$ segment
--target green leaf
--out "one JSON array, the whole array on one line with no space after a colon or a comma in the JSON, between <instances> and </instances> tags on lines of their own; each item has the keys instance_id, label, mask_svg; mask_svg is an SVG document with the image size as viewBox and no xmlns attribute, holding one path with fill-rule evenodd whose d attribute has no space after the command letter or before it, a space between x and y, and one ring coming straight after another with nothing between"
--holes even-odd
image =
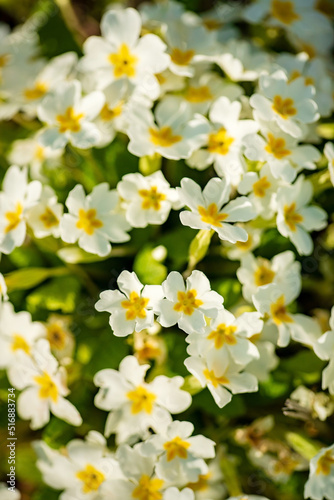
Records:
<instances>
[{"instance_id":1,"label":"green leaf","mask_svg":"<svg viewBox=\"0 0 334 500\"><path fill-rule=\"evenodd\" d=\"M325 139L329 140L333 140L334 138L334 123L323 123L317 126L317 134L324 138Z\"/></svg>"},{"instance_id":2,"label":"green leaf","mask_svg":"<svg viewBox=\"0 0 334 500\"><path fill-rule=\"evenodd\" d=\"M314 442L298 433L292 432L288 432L285 436L290 446L298 453L303 457L308 460L310 460L319 452L322 447L322 445Z\"/></svg>"},{"instance_id":3,"label":"green leaf","mask_svg":"<svg viewBox=\"0 0 334 500\"><path fill-rule=\"evenodd\" d=\"M212 282L212 286L219 294L223 296L224 300L224 307L229 308L232 306L238 301L241 296L241 283L236 279L232 279L230 278L218 283Z\"/></svg>"},{"instance_id":4,"label":"green leaf","mask_svg":"<svg viewBox=\"0 0 334 500\"><path fill-rule=\"evenodd\" d=\"M205 256L208 250L210 245L211 239L214 233L214 230L209 230L201 229L197 234L190 244L189 253L189 267L194 268L198 262L202 260Z\"/></svg>"},{"instance_id":5,"label":"green leaf","mask_svg":"<svg viewBox=\"0 0 334 500\"><path fill-rule=\"evenodd\" d=\"M49 269L43 268L36 268L20 269L12 272L5 275L5 279L8 290L9 293L16 290L24 290L32 288L38 285L47 279L51 277L65 275L69 273L68 269L60 267L58 268L53 268Z\"/></svg>"},{"instance_id":6,"label":"green leaf","mask_svg":"<svg viewBox=\"0 0 334 500\"><path fill-rule=\"evenodd\" d=\"M139 170L142 174L146 176L152 174L157 171L161 169L162 157L157 153L155 153L154 155L141 157L139 160Z\"/></svg>"},{"instance_id":7,"label":"green leaf","mask_svg":"<svg viewBox=\"0 0 334 500\"><path fill-rule=\"evenodd\" d=\"M134 263L133 268L136 273L141 281L146 284L160 284L164 281L167 276L167 270L166 266L154 259L152 252L152 247L146 246L138 253L135 259Z\"/></svg>"},{"instance_id":8,"label":"green leaf","mask_svg":"<svg viewBox=\"0 0 334 500\"><path fill-rule=\"evenodd\" d=\"M182 390L186 391L192 395L194 395L202 391L203 389L202 385L200 383L197 378L192 375L190 375L185 377L183 387L182 385Z\"/></svg>"},{"instance_id":9,"label":"green leaf","mask_svg":"<svg viewBox=\"0 0 334 500\"><path fill-rule=\"evenodd\" d=\"M40 287L29 295L27 298L27 304L30 311L34 312L39 308L51 311L56 311L60 310L64 313L72 313L76 309L80 288L80 284L77 278L73 277L62 277L58 278L55 278L49 283Z\"/></svg>"}]
</instances>

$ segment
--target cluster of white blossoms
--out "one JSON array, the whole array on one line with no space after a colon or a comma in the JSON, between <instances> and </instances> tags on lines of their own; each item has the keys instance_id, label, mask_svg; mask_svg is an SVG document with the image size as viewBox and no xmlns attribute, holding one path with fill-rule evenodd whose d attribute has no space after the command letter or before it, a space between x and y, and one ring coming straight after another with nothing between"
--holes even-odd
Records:
<instances>
[{"instance_id":1,"label":"cluster of white blossoms","mask_svg":"<svg viewBox=\"0 0 334 500\"><path fill-rule=\"evenodd\" d=\"M6 26L0 25L0 119L32 125L33 134L15 141L7 155L8 165L0 193L0 255L9 256L18 249L44 240L55 242L56 258L71 264L64 256L74 249L90 263L112 257L117 244L131 242L131 235L148 226L180 225L194 230L188 268L183 274L172 269L158 284L142 283L135 272L124 270L117 276L117 286L94 297L96 311L109 313L111 333L134 346L133 355L124 356L118 370L106 367L95 374L95 407L108 413L103 436L95 430L57 450L40 441L36 442L37 463L46 484L59 491L61 500L217 500L228 497L215 441L195 432L192 422L172 418L190 409L193 394L208 389L217 407L224 408L236 394L254 393L281 361L275 349L300 344L326 363L322 376L322 389L334 396L334 307L326 329L317 318L299 312L296 302L303 288L301 257L313 254L314 232L324 230L329 225L327 213L316 196L334 185L334 143L323 144L318 122L334 112L334 88L330 58L334 40L334 31L330 21L331 2L310 0L255 0L244 7L215 8L201 15L186 11L181 3L171 1L142 4L138 10L112 5L102 17L100 36L90 36L84 41L82 58L70 51L48 61L39 55L38 37L26 34L24 27L10 33ZM35 430L46 426L51 414L74 426L80 426L84 420L74 405L66 382L75 345L61 317L52 317L45 323L34 321L27 311L14 312L8 277L0 274L0 369L6 369L9 382L18 392L17 414ZM184 338L186 378L173 373L163 374L136 356L138 334L147 335L143 350L157 351L154 329L176 331ZM224 298L205 274L194 268L209 249L211 238L215 238L220 254L234 261L243 299L234 307L224 308ZM305 463L297 460L291 471L310 467L310 475L305 487L305 498L334 500L334 445L327 444ZM100 165L91 148L102 150L120 138L137 165L113 184L105 173L114 165ZM94 171L86 185L84 175L71 179L70 191L57 190L46 174L61 172L69 153L85 159ZM272 38L283 33L290 45L290 52L267 51L257 37L245 40L237 23L260 24ZM286 246L270 260L256 251L265 237L272 232ZM278 468L260 448L253 457L261 468ZM268 500L241 492L228 500ZM183 165L177 185L173 185L171 170ZM115 437L115 450L108 448L106 438ZM197 256L192 243L200 244L201 256Z\"/></svg>"}]
</instances>

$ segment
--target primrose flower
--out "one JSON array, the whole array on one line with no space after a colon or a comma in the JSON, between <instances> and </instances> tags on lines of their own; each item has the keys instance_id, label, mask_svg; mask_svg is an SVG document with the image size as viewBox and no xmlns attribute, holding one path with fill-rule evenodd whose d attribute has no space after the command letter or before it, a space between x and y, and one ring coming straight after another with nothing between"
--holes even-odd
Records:
<instances>
[{"instance_id":1,"label":"primrose flower","mask_svg":"<svg viewBox=\"0 0 334 500\"><path fill-rule=\"evenodd\" d=\"M330 175L330 179L334 187L334 147L333 143L327 142L325 145L324 150L324 154L328 161L328 167Z\"/></svg>"},{"instance_id":2,"label":"primrose flower","mask_svg":"<svg viewBox=\"0 0 334 500\"><path fill-rule=\"evenodd\" d=\"M330 330L324 333L317 341L314 346L314 350L316 354L320 359L325 360L329 360L329 363L323 371L322 378L322 389L328 389L330 394L334 394L334 328L334 306L331 312L330 323L329 321Z\"/></svg>"},{"instance_id":3,"label":"primrose flower","mask_svg":"<svg viewBox=\"0 0 334 500\"><path fill-rule=\"evenodd\" d=\"M103 183L94 187L90 195L85 196L83 185L77 185L69 194L65 203L70 213L63 215L60 226L61 238L68 243L74 243L78 241L79 246L88 252L102 256L108 255L111 250L110 242L116 243L128 241L130 238L126 231L130 229L129 225L121 214L116 213L117 206L119 200L116 192L110 190L108 183Z\"/></svg>"},{"instance_id":4,"label":"primrose flower","mask_svg":"<svg viewBox=\"0 0 334 500\"><path fill-rule=\"evenodd\" d=\"M220 239L235 243L238 241L246 242L248 238L246 231L240 227L230 224L234 222L245 222L254 218L255 214L251 202L245 197L240 197L228 202L231 191L231 186L223 179L214 178L210 180L202 191L199 185L191 179L187 178L183 178L181 182L181 188L177 188L179 195L181 201L190 208L190 211L184 211L180 213L180 219L183 225L188 226L194 229L210 229L216 231Z\"/></svg>"},{"instance_id":5,"label":"primrose flower","mask_svg":"<svg viewBox=\"0 0 334 500\"><path fill-rule=\"evenodd\" d=\"M43 146L48 146L54 149L64 148L69 141L73 146L82 149L86 149L98 144L101 138L100 133L93 121L101 110L104 104L105 98L103 93L98 91L92 92L84 97L81 97L81 85L79 81L76 80L68 82L60 82L55 89L46 96L38 107L37 113L40 120L46 124L46 128L40 133L39 140Z\"/></svg>"},{"instance_id":6,"label":"primrose flower","mask_svg":"<svg viewBox=\"0 0 334 500\"><path fill-rule=\"evenodd\" d=\"M310 474L305 486L304 493L304 497L314 500L321 500L325 498L329 500L334 500L334 492L333 488L334 482L334 444L330 446L322 448L310 461Z\"/></svg>"},{"instance_id":7,"label":"primrose flower","mask_svg":"<svg viewBox=\"0 0 334 500\"><path fill-rule=\"evenodd\" d=\"M135 331L141 331L154 325L154 310L158 301L163 297L162 287L158 285L149 285L143 286L134 272L124 271L117 278L117 283L121 291L117 290L111 290L103 291L100 295L100 300L96 303L95 308L99 311L106 311L110 313L110 317L109 322L115 336L123 337L131 334Z\"/></svg>"},{"instance_id":8,"label":"primrose flower","mask_svg":"<svg viewBox=\"0 0 334 500\"><path fill-rule=\"evenodd\" d=\"M171 487L166 490L163 497L163 500L195 500L194 492L190 488L186 488L181 491L179 490L175 487Z\"/></svg>"},{"instance_id":9,"label":"primrose flower","mask_svg":"<svg viewBox=\"0 0 334 500\"><path fill-rule=\"evenodd\" d=\"M34 234L36 238L43 238L51 235L57 238L60 236L60 221L63 214L63 205L57 202L57 197L53 189L48 186L44 186L42 192L39 202L27 211L27 218L29 226L33 229Z\"/></svg>"},{"instance_id":10,"label":"primrose flower","mask_svg":"<svg viewBox=\"0 0 334 500\"><path fill-rule=\"evenodd\" d=\"M106 437L115 432L117 443L124 442L135 438L147 436L149 427L157 433L162 432L172 420L171 415L183 412L191 405L191 395L180 389L184 382L183 378L179 376L169 378L163 375L155 377L151 383L144 382L145 374L151 365L140 365L134 356L126 356L120 364L119 370L107 369L99 371L94 378L95 385L101 388L95 398L95 405L99 408L110 412L106 422L105 433Z\"/></svg>"}]
</instances>

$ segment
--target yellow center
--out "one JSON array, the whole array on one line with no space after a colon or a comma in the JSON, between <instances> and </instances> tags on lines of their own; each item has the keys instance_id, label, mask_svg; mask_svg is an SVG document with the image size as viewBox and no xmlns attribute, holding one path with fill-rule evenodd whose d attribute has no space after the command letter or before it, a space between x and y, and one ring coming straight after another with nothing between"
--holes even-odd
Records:
<instances>
[{"instance_id":1,"label":"yellow center","mask_svg":"<svg viewBox=\"0 0 334 500\"><path fill-rule=\"evenodd\" d=\"M284 138L275 138L273 134L269 133L268 134L268 141L266 146L265 147L265 151L273 155L276 159L281 159L291 154L290 150L285 148L286 142Z\"/></svg>"},{"instance_id":2,"label":"yellow center","mask_svg":"<svg viewBox=\"0 0 334 500\"><path fill-rule=\"evenodd\" d=\"M34 86L35 87L25 89L24 91L24 95L26 99L31 100L39 99L45 95L48 90L48 86L45 83L41 82L36 82Z\"/></svg>"},{"instance_id":3,"label":"yellow center","mask_svg":"<svg viewBox=\"0 0 334 500\"><path fill-rule=\"evenodd\" d=\"M289 79L289 83L302 76L301 72L297 71L299 70L293 70L291 74ZM305 76L304 78L304 82L306 86L315 84L315 82L313 78L309 76Z\"/></svg>"},{"instance_id":4,"label":"yellow center","mask_svg":"<svg viewBox=\"0 0 334 500\"><path fill-rule=\"evenodd\" d=\"M195 289L193 289L186 292L179 291L177 295L178 302L174 306L175 311L184 313L186 315L190 316L193 314L194 310L201 306L203 303L201 300L197 299L196 300L197 292Z\"/></svg>"},{"instance_id":5,"label":"yellow center","mask_svg":"<svg viewBox=\"0 0 334 500\"><path fill-rule=\"evenodd\" d=\"M285 24L289 25L296 21L300 19L300 17L295 11L294 7L294 3L291 1L276 0L272 0L271 7L271 12L272 16L279 20L281 22Z\"/></svg>"},{"instance_id":6,"label":"yellow center","mask_svg":"<svg viewBox=\"0 0 334 500\"><path fill-rule=\"evenodd\" d=\"M0 54L0 69L6 66L10 58L9 54Z\"/></svg>"},{"instance_id":7,"label":"yellow center","mask_svg":"<svg viewBox=\"0 0 334 500\"><path fill-rule=\"evenodd\" d=\"M242 251L246 252L247 251L252 247L253 241L251 234L248 234L248 238L247 241L243 242L241 241L237 241L235 245L236 245L236 247Z\"/></svg>"},{"instance_id":8,"label":"yellow center","mask_svg":"<svg viewBox=\"0 0 334 500\"><path fill-rule=\"evenodd\" d=\"M42 399L46 399L50 398L53 402L57 402L58 396L58 389L56 385L51 378L48 373L44 372L43 373L42 375L35 376L34 379L40 387L39 392L39 397Z\"/></svg>"},{"instance_id":9,"label":"yellow center","mask_svg":"<svg viewBox=\"0 0 334 500\"><path fill-rule=\"evenodd\" d=\"M23 350L26 354L30 354L30 348L28 344L24 338L21 335L15 334L13 336L13 341L11 347L12 351Z\"/></svg>"},{"instance_id":10,"label":"yellow center","mask_svg":"<svg viewBox=\"0 0 334 500\"><path fill-rule=\"evenodd\" d=\"M118 52L110 54L108 57L109 61L114 67L114 74L115 78L120 78L126 76L130 78L135 76L136 72L136 68L138 61L138 57L132 54L131 53L127 45L124 42L119 48Z\"/></svg>"},{"instance_id":11,"label":"yellow center","mask_svg":"<svg viewBox=\"0 0 334 500\"><path fill-rule=\"evenodd\" d=\"M17 203L16 206L16 210L13 212L7 212L5 213L5 217L8 221L8 223L4 231L7 235L10 231L15 230L20 223L22 219L23 209L23 205L22 207L21 203Z\"/></svg>"},{"instance_id":12,"label":"yellow center","mask_svg":"<svg viewBox=\"0 0 334 500\"><path fill-rule=\"evenodd\" d=\"M173 131L171 127L165 126L159 129L149 128L150 139L152 143L158 146L165 147L169 147L178 142L182 141L182 136L178 135L173 135Z\"/></svg>"},{"instance_id":13,"label":"yellow center","mask_svg":"<svg viewBox=\"0 0 334 500\"><path fill-rule=\"evenodd\" d=\"M143 198L142 204L142 208L146 210L152 208L157 211L160 210L162 201L166 200L166 195L162 193L159 193L156 186L153 186L149 189L142 189L138 191L140 196Z\"/></svg>"},{"instance_id":14,"label":"yellow center","mask_svg":"<svg viewBox=\"0 0 334 500\"><path fill-rule=\"evenodd\" d=\"M164 449L166 450L167 454L167 461L170 461L177 457L181 458L182 459L187 459L188 455L187 449L190 447L190 443L181 439L179 436L177 436L170 441L169 441L164 444Z\"/></svg>"},{"instance_id":15,"label":"yellow center","mask_svg":"<svg viewBox=\"0 0 334 500\"><path fill-rule=\"evenodd\" d=\"M228 214L226 213L222 213L218 212L218 208L216 204L215 203L211 203L207 208L203 206L198 206L198 211L202 221L206 223L216 227L220 227L222 226L221 222L225 220L228 216Z\"/></svg>"},{"instance_id":16,"label":"yellow center","mask_svg":"<svg viewBox=\"0 0 334 500\"><path fill-rule=\"evenodd\" d=\"M256 286L262 286L267 284L272 283L273 280L275 276L275 272L270 269L270 266L269 262L264 261L256 270L254 274L254 278Z\"/></svg>"},{"instance_id":17,"label":"yellow center","mask_svg":"<svg viewBox=\"0 0 334 500\"><path fill-rule=\"evenodd\" d=\"M212 474L209 472L207 474L199 475L198 480L197 482L193 483L189 483L185 486L188 488L189 488L195 492L200 491L205 491L209 486L208 481L210 478Z\"/></svg>"},{"instance_id":18,"label":"yellow center","mask_svg":"<svg viewBox=\"0 0 334 500\"><path fill-rule=\"evenodd\" d=\"M58 349L60 350L64 348L66 343L66 334L60 324L54 323L47 326L47 338L50 343L52 349L53 348Z\"/></svg>"},{"instance_id":19,"label":"yellow center","mask_svg":"<svg viewBox=\"0 0 334 500\"><path fill-rule=\"evenodd\" d=\"M59 133L63 133L67 131L75 132L79 132L81 128L80 121L85 114L81 113L76 114L72 106L68 107L63 115L57 115L56 118L59 124Z\"/></svg>"},{"instance_id":20,"label":"yellow center","mask_svg":"<svg viewBox=\"0 0 334 500\"><path fill-rule=\"evenodd\" d=\"M185 99L193 103L199 103L207 101L213 99L213 96L211 92L209 87L206 85L198 87L189 87L185 95Z\"/></svg>"},{"instance_id":21,"label":"yellow center","mask_svg":"<svg viewBox=\"0 0 334 500\"><path fill-rule=\"evenodd\" d=\"M133 320L137 318L141 318L142 319L146 317L146 312L145 308L149 302L148 298L141 297L134 291L130 293L129 300L125 300L121 302L121 306L126 310L126 320Z\"/></svg>"},{"instance_id":22,"label":"yellow center","mask_svg":"<svg viewBox=\"0 0 334 500\"><path fill-rule=\"evenodd\" d=\"M34 158L39 161L43 161L45 157L45 151L43 146L37 145L34 152Z\"/></svg>"},{"instance_id":23,"label":"yellow center","mask_svg":"<svg viewBox=\"0 0 334 500\"><path fill-rule=\"evenodd\" d=\"M189 64L193 58L195 54L195 50L189 50L183 51L177 48L173 48L171 54L171 60L176 64L181 66L185 66Z\"/></svg>"},{"instance_id":24,"label":"yellow center","mask_svg":"<svg viewBox=\"0 0 334 500\"><path fill-rule=\"evenodd\" d=\"M59 220L54 213L49 207L46 207L46 208L44 212L40 217L40 219L43 223L45 227L49 229L50 228L59 224Z\"/></svg>"},{"instance_id":25,"label":"yellow center","mask_svg":"<svg viewBox=\"0 0 334 500\"><path fill-rule=\"evenodd\" d=\"M217 132L210 133L208 140L208 151L212 153L216 153L218 154L225 155L229 152L231 144L233 143L235 139L233 137L229 136L225 128L221 127Z\"/></svg>"},{"instance_id":26,"label":"yellow center","mask_svg":"<svg viewBox=\"0 0 334 500\"><path fill-rule=\"evenodd\" d=\"M275 303L271 304L270 308L271 312L272 318L276 325L279 325L283 323L291 323L294 321L293 320L289 314L288 314L286 305L285 304L285 299L284 295L280 296Z\"/></svg>"},{"instance_id":27,"label":"yellow center","mask_svg":"<svg viewBox=\"0 0 334 500\"><path fill-rule=\"evenodd\" d=\"M210 19L205 19L203 20L203 24L208 30L212 31L220 29L223 25L223 23L222 22L217 20L218 19L212 19L208 18Z\"/></svg>"},{"instance_id":28,"label":"yellow center","mask_svg":"<svg viewBox=\"0 0 334 500\"><path fill-rule=\"evenodd\" d=\"M163 84L167 81L167 79L162 73L158 73L156 74L155 75L155 76L161 86Z\"/></svg>"},{"instance_id":29,"label":"yellow center","mask_svg":"<svg viewBox=\"0 0 334 500\"><path fill-rule=\"evenodd\" d=\"M96 209L90 209L86 211L84 209L80 209L79 212L79 218L76 224L76 228L84 230L88 235L93 235L95 229L103 227L103 225L102 221L96 218L97 213Z\"/></svg>"},{"instance_id":30,"label":"yellow center","mask_svg":"<svg viewBox=\"0 0 334 500\"><path fill-rule=\"evenodd\" d=\"M148 413L146 414L151 414L153 410L153 406L156 399L156 395L150 392L144 387L138 386L134 390L127 392L127 397L132 403L131 410L132 414L137 414L143 412Z\"/></svg>"},{"instance_id":31,"label":"yellow center","mask_svg":"<svg viewBox=\"0 0 334 500\"><path fill-rule=\"evenodd\" d=\"M104 474L102 473L93 466L88 463L84 469L76 473L76 477L83 482L82 489L83 493L90 493L99 489L100 485L104 482L105 478Z\"/></svg>"},{"instance_id":32,"label":"yellow center","mask_svg":"<svg viewBox=\"0 0 334 500\"><path fill-rule=\"evenodd\" d=\"M229 379L226 377L222 375L223 376L216 376L213 370L205 369L203 372L204 375L207 380L216 388L219 386L217 385L224 385L229 383Z\"/></svg>"},{"instance_id":33,"label":"yellow center","mask_svg":"<svg viewBox=\"0 0 334 500\"><path fill-rule=\"evenodd\" d=\"M278 95L275 95L273 101L272 109L283 118L286 119L289 117L294 116L297 112L296 108L293 106L294 102L292 98L285 98L285 99Z\"/></svg>"},{"instance_id":34,"label":"yellow center","mask_svg":"<svg viewBox=\"0 0 334 500\"><path fill-rule=\"evenodd\" d=\"M284 218L285 222L291 231L295 232L297 224L301 223L303 220L303 216L300 215L296 210L296 203L294 202L289 205L285 205L284 208Z\"/></svg>"},{"instance_id":35,"label":"yellow center","mask_svg":"<svg viewBox=\"0 0 334 500\"><path fill-rule=\"evenodd\" d=\"M163 480L156 478L151 478L147 475L142 475L140 479L138 484L132 493L132 498L140 500L161 500L163 496L162 495L161 490L164 484Z\"/></svg>"},{"instance_id":36,"label":"yellow center","mask_svg":"<svg viewBox=\"0 0 334 500\"><path fill-rule=\"evenodd\" d=\"M104 105L100 113L100 116L102 120L106 121L110 121L119 116L122 112L122 103L119 104L119 105L113 108L109 108L107 104Z\"/></svg>"},{"instance_id":37,"label":"yellow center","mask_svg":"<svg viewBox=\"0 0 334 500\"><path fill-rule=\"evenodd\" d=\"M235 334L237 327L232 325L228 326L222 323L223 324L218 325L217 329L211 332L207 337L208 340L214 340L214 345L216 349L220 349L224 344L231 345L236 345L237 341Z\"/></svg>"},{"instance_id":38,"label":"yellow center","mask_svg":"<svg viewBox=\"0 0 334 500\"><path fill-rule=\"evenodd\" d=\"M331 468L334 464L334 457L333 452L332 450L328 450L319 458L317 463L316 474L318 475L322 474L323 475L329 475L331 471Z\"/></svg>"}]
</instances>

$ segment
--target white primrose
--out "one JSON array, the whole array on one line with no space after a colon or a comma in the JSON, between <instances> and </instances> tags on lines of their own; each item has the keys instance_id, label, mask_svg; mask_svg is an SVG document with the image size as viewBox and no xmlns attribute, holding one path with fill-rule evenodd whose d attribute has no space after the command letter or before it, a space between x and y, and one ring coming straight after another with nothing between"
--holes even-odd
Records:
<instances>
[{"instance_id":1,"label":"white primrose","mask_svg":"<svg viewBox=\"0 0 334 500\"><path fill-rule=\"evenodd\" d=\"M315 91L314 86L304 86L304 80L300 77L289 83L288 78L283 70L279 70L271 75L261 75L259 81L259 92L252 95L249 102L254 109L254 118L264 121L274 121L280 128L284 132L295 138L301 138L305 130L305 124L312 123L318 120L319 116L317 105L313 99Z\"/></svg>"},{"instance_id":2,"label":"white primrose","mask_svg":"<svg viewBox=\"0 0 334 500\"><path fill-rule=\"evenodd\" d=\"M327 213L320 207L309 204L312 199L313 189L311 182L305 179L301 174L293 185L279 188L277 195L277 217L276 221L278 230L284 237L289 238L296 248L300 255L310 255L313 249L313 242L309 232L325 228L327 224Z\"/></svg>"},{"instance_id":3,"label":"white primrose","mask_svg":"<svg viewBox=\"0 0 334 500\"><path fill-rule=\"evenodd\" d=\"M87 149L98 144L101 138L101 134L93 121L102 109L105 101L105 97L103 93L98 91L94 91L82 98L81 83L76 80L68 82L65 81L58 84L56 88L43 99L37 110L38 118L47 125L41 132L39 136L39 140L42 146L46 146L56 149L64 148L67 143L71 143L74 146L80 149Z\"/></svg>"},{"instance_id":4,"label":"white primrose","mask_svg":"<svg viewBox=\"0 0 334 500\"><path fill-rule=\"evenodd\" d=\"M259 228L252 226L252 222L248 223L237 223L236 226L246 231L248 238L246 242L238 241L234 244L227 241L222 241L222 255L226 255L229 260L241 260L244 256L253 251L260 246L262 235L264 231L263 228Z\"/></svg>"},{"instance_id":5,"label":"white primrose","mask_svg":"<svg viewBox=\"0 0 334 500\"><path fill-rule=\"evenodd\" d=\"M330 446L322 448L310 461L310 472L309 477L305 485L304 494L304 498L309 498L312 500L323 500L323 498L330 500L334 500L334 444Z\"/></svg>"},{"instance_id":6,"label":"white primrose","mask_svg":"<svg viewBox=\"0 0 334 500\"><path fill-rule=\"evenodd\" d=\"M330 330L324 333L317 341L314 345L314 350L316 354L320 359L328 361L329 359L329 363L323 371L322 376L322 389L328 389L330 394L334 394L334 306L331 311L331 316L329 322Z\"/></svg>"},{"instance_id":7,"label":"white primrose","mask_svg":"<svg viewBox=\"0 0 334 500\"><path fill-rule=\"evenodd\" d=\"M125 215L127 220L132 227L145 227L149 224L163 224L168 218L171 208L178 208L178 196L176 190L171 188L160 170L150 175L144 176L139 173L127 174L123 176L121 180L116 187L121 199L125 202L121 204L125 210Z\"/></svg>"},{"instance_id":8,"label":"white primrose","mask_svg":"<svg viewBox=\"0 0 334 500\"><path fill-rule=\"evenodd\" d=\"M256 378L253 374L243 371L244 366L234 363L227 350L223 351L218 354L212 349L205 357L192 356L187 358L184 363L189 372L198 379L202 387L207 387L211 393L218 407L222 408L230 402L233 394L255 392L258 390L258 383Z\"/></svg>"},{"instance_id":9,"label":"white primrose","mask_svg":"<svg viewBox=\"0 0 334 500\"><path fill-rule=\"evenodd\" d=\"M128 241L130 237L127 232L131 227L125 219L123 215L117 212L119 200L117 192L110 190L108 183L102 183L95 186L90 194L86 196L82 185L76 185L67 197L65 204L67 206L69 213L63 215L60 224L60 232L62 240L68 243L74 243L78 240L78 245L87 252L103 256L108 255L111 250L111 246L110 242L117 243Z\"/></svg>"},{"instance_id":10,"label":"white primrose","mask_svg":"<svg viewBox=\"0 0 334 500\"><path fill-rule=\"evenodd\" d=\"M8 372L8 376L11 384L17 389L22 391L17 400L17 410L20 417L25 420L31 420L30 426L33 430L38 429L46 425L49 421L51 413L72 425L79 426L82 424L82 419L78 411L73 404L68 401L66 397L70 392L66 384L66 372L64 367L59 367L56 358L51 354L49 342L45 339L39 339L32 349L30 356L23 352L20 353L20 358L17 364L11 367Z\"/></svg>"},{"instance_id":11,"label":"white primrose","mask_svg":"<svg viewBox=\"0 0 334 500\"><path fill-rule=\"evenodd\" d=\"M163 298L156 303L155 308L155 312L158 316L157 321L164 327L170 327L176 324L187 333L198 332L203 331L206 323L206 317L216 317L220 309L222 309L223 298L216 292L212 290L209 280L202 271L194 270L185 282L181 274L175 271L171 272L162 284Z\"/></svg>"},{"instance_id":12,"label":"white primrose","mask_svg":"<svg viewBox=\"0 0 334 500\"><path fill-rule=\"evenodd\" d=\"M196 482L200 475L205 475L208 471L208 467L204 459L215 458L215 442L201 435L192 436L194 429L193 423L182 421L173 421L164 432L152 436L140 445L140 449L144 456L153 456L157 462L156 469L157 474L165 480L175 484L186 484L189 482Z\"/></svg>"},{"instance_id":13,"label":"white primrose","mask_svg":"<svg viewBox=\"0 0 334 500\"><path fill-rule=\"evenodd\" d=\"M326 158L328 161L328 167L331 181L334 187L334 147L333 143L329 142L328 141L325 145L324 150L324 154Z\"/></svg>"},{"instance_id":14,"label":"white primrose","mask_svg":"<svg viewBox=\"0 0 334 500\"><path fill-rule=\"evenodd\" d=\"M105 369L98 372L94 378L95 385L100 388L95 398L95 405L99 408L110 412L107 419L105 429L105 436L116 433L116 441L120 443L148 436L148 429L152 428L156 433L163 432L172 420L171 413L176 414L185 411L191 404L191 395L181 389L185 379L179 376L169 378L163 375L155 377L150 383L144 382L145 374L151 365L140 365L134 356L126 356L120 364L119 371L111 369Z\"/></svg>"},{"instance_id":15,"label":"white primrose","mask_svg":"<svg viewBox=\"0 0 334 500\"><path fill-rule=\"evenodd\" d=\"M185 488L181 491L179 490L175 487L171 487L166 490L163 497L163 500L195 500L195 495L193 490L189 488Z\"/></svg>"},{"instance_id":16,"label":"white primrose","mask_svg":"<svg viewBox=\"0 0 334 500\"><path fill-rule=\"evenodd\" d=\"M205 474L200 474L198 479L199 480L193 483L191 482L186 485L188 489L190 489L194 492L195 500L207 500L208 497L211 500L219 500L226 495L226 489L223 476L220 465L220 461L219 450L218 451L216 457L208 462L208 472Z\"/></svg>"},{"instance_id":17,"label":"white primrose","mask_svg":"<svg viewBox=\"0 0 334 500\"><path fill-rule=\"evenodd\" d=\"M148 285L144 286L139 280L136 274L125 270L118 276L117 283L120 290L109 290L103 291L100 295L100 300L95 304L95 308L99 311L107 311L110 315L109 322L115 336L124 337L131 334L135 331L139 332L154 325L154 311L157 306L157 302L163 297L163 292L161 286L157 285Z\"/></svg>"},{"instance_id":18,"label":"white primrose","mask_svg":"<svg viewBox=\"0 0 334 500\"><path fill-rule=\"evenodd\" d=\"M230 224L236 222L245 222L253 219L255 215L252 204L247 197L239 197L229 202L231 191L231 185L224 179L214 178L210 180L202 191L200 186L196 182L189 178L183 178L181 182L181 188L177 188L180 199L184 204L190 208L190 211L184 211L180 213L180 219L183 225L188 226L194 229L204 229L213 230L218 233L219 238L234 243L238 241L246 242L248 238L247 232L243 228Z\"/></svg>"},{"instance_id":19,"label":"white primrose","mask_svg":"<svg viewBox=\"0 0 334 500\"><path fill-rule=\"evenodd\" d=\"M38 181L29 182L27 168L20 168L16 166L11 166L7 171L4 178L2 187L3 189L0 193L0 252L6 254L10 254L14 248L22 245L26 235L26 222L27 210L37 203L40 197L42 189L42 184Z\"/></svg>"},{"instance_id":20,"label":"white primrose","mask_svg":"<svg viewBox=\"0 0 334 500\"><path fill-rule=\"evenodd\" d=\"M41 194L40 201L27 211L27 218L28 224L32 229L36 238L43 238L51 235L57 238L60 236L60 221L63 215L63 205L59 203L56 195L53 189L47 185L44 186Z\"/></svg>"}]
</instances>

